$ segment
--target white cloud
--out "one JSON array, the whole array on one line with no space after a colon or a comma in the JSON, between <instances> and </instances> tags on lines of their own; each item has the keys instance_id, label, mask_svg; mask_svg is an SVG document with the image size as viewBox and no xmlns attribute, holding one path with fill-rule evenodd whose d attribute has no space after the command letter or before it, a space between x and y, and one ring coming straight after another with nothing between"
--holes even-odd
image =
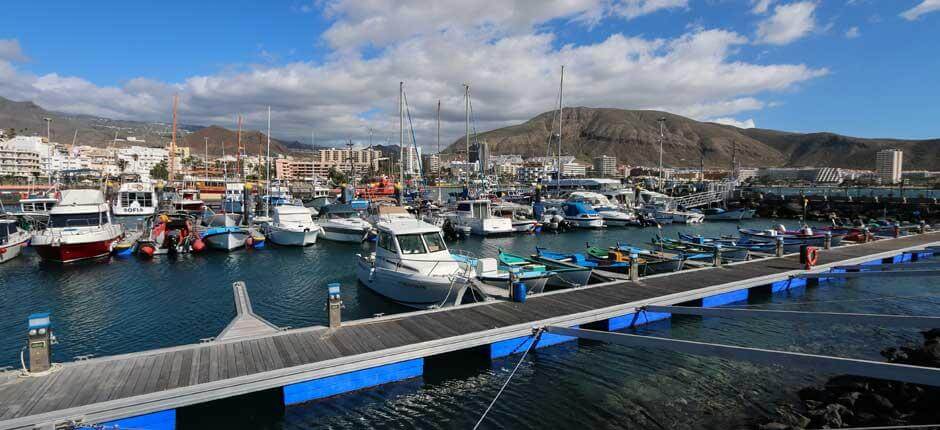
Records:
<instances>
[{"instance_id":1,"label":"white cloud","mask_svg":"<svg viewBox=\"0 0 940 430\"><path fill-rule=\"evenodd\" d=\"M263 127L266 105L272 104L275 136L306 140L315 129L318 141L368 140L368 128L376 128L376 143L390 137L397 144L398 127L397 108L398 81L404 81L419 144L433 149L436 100L442 100L442 140L445 146L463 134L462 82L472 85L475 129L482 131L520 122L553 108L556 103L559 65L566 64L565 105L666 110L699 119L730 117L765 108L768 93L790 90L829 71L800 64L754 64L735 58L736 51L749 40L736 32L718 29L695 29L671 39L635 37L615 33L593 44L559 46L553 33L533 30L540 23L527 16L518 18L534 26L527 31L485 39L472 31L444 31L425 36L382 36L384 49L366 58L357 47L319 62L297 62L281 65L261 65L188 78L180 82L163 82L140 78L115 86L98 86L82 78L53 74L35 75L8 61L0 61L0 95L20 100L32 100L49 109L127 119L169 121L172 95L179 92L181 122L194 124L233 126L235 113L246 114L248 127ZM585 9L580 6L541 16L575 16ZM369 40L371 32L363 26L364 35L347 33L346 41ZM330 28L353 28L341 18Z\"/></svg>"},{"instance_id":2,"label":"white cloud","mask_svg":"<svg viewBox=\"0 0 940 430\"><path fill-rule=\"evenodd\" d=\"M721 118L715 118L710 120L710 122L718 123L719 124L728 125L740 128L755 128L756 126L754 119L749 119L742 121L729 117L723 117Z\"/></svg>"},{"instance_id":3,"label":"white cloud","mask_svg":"<svg viewBox=\"0 0 940 430\"><path fill-rule=\"evenodd\" d=\"M688 7L688 0L622 0L613 4L613 12L618 15L626 18L631 19L650 14L661 10L683 8Z\"/></svg>"},{"instance_id":4,"label":"white cloud","mask_svg":"<svg viewBox=\"0 0 940 430\"><path fill-rule=\"evenodd\" d=\"M0 60L4 60L12 62L26 62L28 59L22 52L18 39L0 39Z\"/></svg>"},{"instance_id":5,"label":"white cloud","mask_svg":"<svg viewBox=\"0 0 940 430\"><path fill-rule=\"evenodd\" d=\"M910 21L917 20L921 16L933 12L940 11L940 0L924 0L916 6L901 13L900 16Z\"/></svg>"},{"instance_id":6,"label":"white cloud","mask_svg":"<svg viewBox=\"0 0 940 430\"><path fill-rule=\"evenodd\" d=\"M856 26L852 26L854 27L850 27L845 33L844 36L849 39L854 39L860 37L861 35L859 28Z\"/></svg>"},{"instance_id":7,"label":"white cloud","mask_svg":"<svg viewBox=\"0 0 940 430\"><path fill-rule=\"evenodd\" d=\"M765 14L769 9L774 0L751 0L752 8L750 13L757 14Z\"/></svg>"},{"instance_id":8,"label":"white cloud","mask_svg":"<svg viewBox=\"0 0 940 430\"><path fill-rule=\"evenodd\" d=\"M772 15L758 24L757 35L759 43L778 45L788 44L803 37L812 32L816 25L814 14L817 4L810 1L804 1L776 6Z\"/></svg>"}]
</instances>

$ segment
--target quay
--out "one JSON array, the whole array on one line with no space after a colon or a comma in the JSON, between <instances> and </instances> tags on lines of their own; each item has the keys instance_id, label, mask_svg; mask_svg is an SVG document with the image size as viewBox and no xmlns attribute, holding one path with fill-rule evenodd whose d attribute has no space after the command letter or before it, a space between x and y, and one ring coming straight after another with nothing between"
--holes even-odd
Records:
<instances>
[{"instance_id":1,"label":"quay","mask_svg":"<svg viewBox=\"0 0 940 430\"><path fill-rule=\"evenodd\" d=\"M263 391L277 391L286 406L381 384L420 376L435 366L446 366L450 358L464 354L494 359L527 351L538 335L538 348L573 340L582 332L611 331L670 317L669 305L682 305L674 313L707 314L687 308L710 308L743 301L753 294L768 294L828 281L826 273L854 273L861 268L917 261L939 253L940 231L820 250L817 265L808 270L796 254L644 277L637 281L618 280L529 297L524 303L496 301L435 310L420 311L345 322L333 327L279 329L253 313L248 296L251 286L235 283L236 317L218 337L195 344L64 363L44 375L24 376L18 371L0 372L0 429L58 428L71 423L118 425L123 428L175 429L177 409ZM920 272L937 269L932 263ZM790 318L803 318L797 314L788 314Z\"/></svg>"}]
</instances>

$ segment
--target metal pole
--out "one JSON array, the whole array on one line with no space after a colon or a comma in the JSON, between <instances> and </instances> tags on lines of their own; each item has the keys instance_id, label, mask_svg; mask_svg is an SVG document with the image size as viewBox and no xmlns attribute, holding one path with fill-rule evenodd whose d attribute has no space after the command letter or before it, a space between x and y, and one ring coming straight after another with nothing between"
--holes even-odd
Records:
<instances>
[{"instance_id":1,"label":"metal pole","mask_svg":"<svg viewBox=\"0 0 940 430\"><path fill-rule=\"evenodd\" d=\"M659 173L660 179L659 183L660 187L660 192L664 191L664 183L663 160L664 132L664 124L666 120L664 117L657 119L660 125L660 129L661 135L660 134L659 163Z\"/></svg>"},{"instance_id":2,"label":"metal pole","mask_svg":"<svg viewBox=\"0 0 940 430\"><path fill-rule=\"evenodd\" d=\"M684 353L709 356L779 366L783 368L804 367L819 372L840 374L840 373L934 386L940 386L940 369L934 368L810 354L745 347L627 334L549 326L545 331L554 334L594 340L634 347L660 348Z\"/></svg>"},{"instance_id":3,"label":"metal pole","mask_svg":"<svg viewBox=\"0 0 940 430\"><path fill-rule=\"evenodd\" d=\"M266 164L266 185L265 194L268 195L268 199L265 199L265 216L268 217L269 215L270 186L270 154L271 132L271 107L268 105L267 132Z\"/></svg>"},{"instance_id":4,"label":"metal pole","mask_svg":"<svg viewBox=\"0 0 940 430\"><path fill-rule=\"evenodd\" d=\"M565 65L561 65L561 70L559 92L559 125L558 146L558 150L556 156L556 179L557 191L560 195L561 189L560 183L562 176L562 168L560 160L562 149L563 119L563 92L564 70Z\"/></svg>"},{"instance_id":5,"label":"metal pole","mask_svg":"<svg viewBox=\"0 0 940 430\"><path fill-rule=\"evenodd\" d=\"M469 170L470 146L470 88L469 84L465 84L465 100L466 122L466 138L465 142L466 150L466 165L465 167L467 171L465 183L469 193L469 184L470 168Z\"/></svg>"},{"instance_id":6,"label":"metal pole","mask_svg":"<svg viewBox=\"0 0 940 430\"><path fill-rule=\"evenodd\" d=\"M400 179L399 200L399 204L402 204L404 191L404 143L403 108L403 82L400 82L399 101L400 143L400 170L399 175Z\"/></svg>"},{"instance_id":7,"label":"metal pole","mask_svg":"<svg viewBox=\"0 0 940 430\"><path fill-rule=\"evenodd\" d=\"M874 314L792 311L757 309L713 308L677 306L652 306L644 306L642 309L651 312L710 317L745 318L768 318L795 321L807 321L825 324L870 324L881 326L920 328L940 327L940 317Z\"/></svg>"}]
</instances>

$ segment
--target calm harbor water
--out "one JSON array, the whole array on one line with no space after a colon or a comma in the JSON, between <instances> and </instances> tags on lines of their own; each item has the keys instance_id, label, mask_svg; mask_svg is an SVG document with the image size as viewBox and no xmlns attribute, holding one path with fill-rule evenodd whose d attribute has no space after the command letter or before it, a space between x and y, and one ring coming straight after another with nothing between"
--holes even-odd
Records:
<instances>
[{"instance_id":1,"label":"calm harbor water","mask_svg":"<svg viewBox=\"0 0 940 430\"><path fill-rule=\"evenodd\" d=\"M356 284L353 257L367 247L323 241L306 249L274 247L229 253L213 252L147 261L133 258L65 265L42 263L32 251L0 267L0 365L18 366L28 313L51 310L58 340L53 359L61 362L83 354L107 355L190 343L218 334L235 313L230 283L245 280L256 312L279 326L300 327L326 323L326 283L341 282L345 320L406 311ZM752 422L772 413L776 403L795 399L795 391L826 376L795 369L775 369L719 360L589 342L574 342L532 353L486 421L485 428L615 428L630 427L675 428L722 428ZM471 428L517 360L516 356L492 363L455 363L452 369L409 381L288 408L285 412L259 407L250 398L236 408L186 415L183 427L227 426L231 428ZM640 332L663 336L874 359L881 348L919 340L916 331L863 327L816 327L811 324L773 321L678 318L641 328ZM940 278L920 279L906 278L886 288L883 283L859 280L824 284L820 287L754 300L749 305L792 309L913 314L936 314L939 303L927 298L885 300L885 296L924 296ZM478 255L494 255L499 248L529 254L537 246L574 251L586 244L643 243L656 233L655 229L610 229L488 239L473 238L450 244ZM708 235L733 233L734 223L708 223L697 226L663 226L665 236L684 230ZM746 226L774 226L778 221L757 219Z\"/></svg>"}]
</instances>

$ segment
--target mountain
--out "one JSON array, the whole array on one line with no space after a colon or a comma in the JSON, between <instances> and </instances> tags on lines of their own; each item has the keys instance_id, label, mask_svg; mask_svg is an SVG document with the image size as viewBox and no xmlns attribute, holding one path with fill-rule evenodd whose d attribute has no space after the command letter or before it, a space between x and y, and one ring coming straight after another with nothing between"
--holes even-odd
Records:
<instances>
[{"instance_id":1,"label":"mountain","mask_svg":"<svg viewBox=\"0 0 940 430\"><path fill-rule=\"evenodd\" d=\"M206 149L206 143L208 138L208 152L212 155L221 155L223 142L226 154L235 154L237 147L237 131L230 130L216 125L212 125L198 130L185 136L180 143L181 146L188 146L192 154L196 155L203 154ZM263 153L266 149L267 138L265 134L259 131L251 130L242 130L242 142L248 155L257 155L260 149ZM271 138L271 154L285 154L291 151L285 142Z\"/></svg>"},{"instance_id":2,"label":"mountain","mask_svg":"<svg viewBox=\"0 0 940 430\"><path fill-rule=\"evenodd\" d=\"M86 115L74 115L46 110L32 102L27 101L19 102L0 97L0 127L4 130L14 129L17 134L46 136L46 123L43 118L51 118L52 122L50 127L52 140L61 143L71 143L74 137L77 145L106 146L112 143L116 133L121 140L131 135L145 141L147 146L163 146L169 139L172 125L166 123L117 120ZM178 126L182 135L199 127L188 125Z\"/></svg>"},{"instance_id":3,"label":"mountain","mask_svg":"<svg viewBox=\"0 0 940 430\"><path fill-rule=\"evenodd\" d=\"M731 126L694 120L682 116L658 111L575 107L564 109L562 137L562 153L587 161L598 155L611 155L617 157L619 162L633 165L656 166L659 162L659 118L665 118L665 141L663 145L663 165L670 167L698 167L703 159L706 167L728 168L734 151L739 166L825 166L864 169L873 169L876 151L886 148L899 148L905 151L905 169L940 170L939 140L914 141L891 139L863 139L827 133L802 134L760 129L743 129ZM543 156L547 154L550 131L557 116L554 110L539 115L523 123L478 134L477 140L486 140L491 154L517 154L525 156ZM451 153L464 152L465 142L463 136L442 152Z\"/></svg>"}]
</instances>

